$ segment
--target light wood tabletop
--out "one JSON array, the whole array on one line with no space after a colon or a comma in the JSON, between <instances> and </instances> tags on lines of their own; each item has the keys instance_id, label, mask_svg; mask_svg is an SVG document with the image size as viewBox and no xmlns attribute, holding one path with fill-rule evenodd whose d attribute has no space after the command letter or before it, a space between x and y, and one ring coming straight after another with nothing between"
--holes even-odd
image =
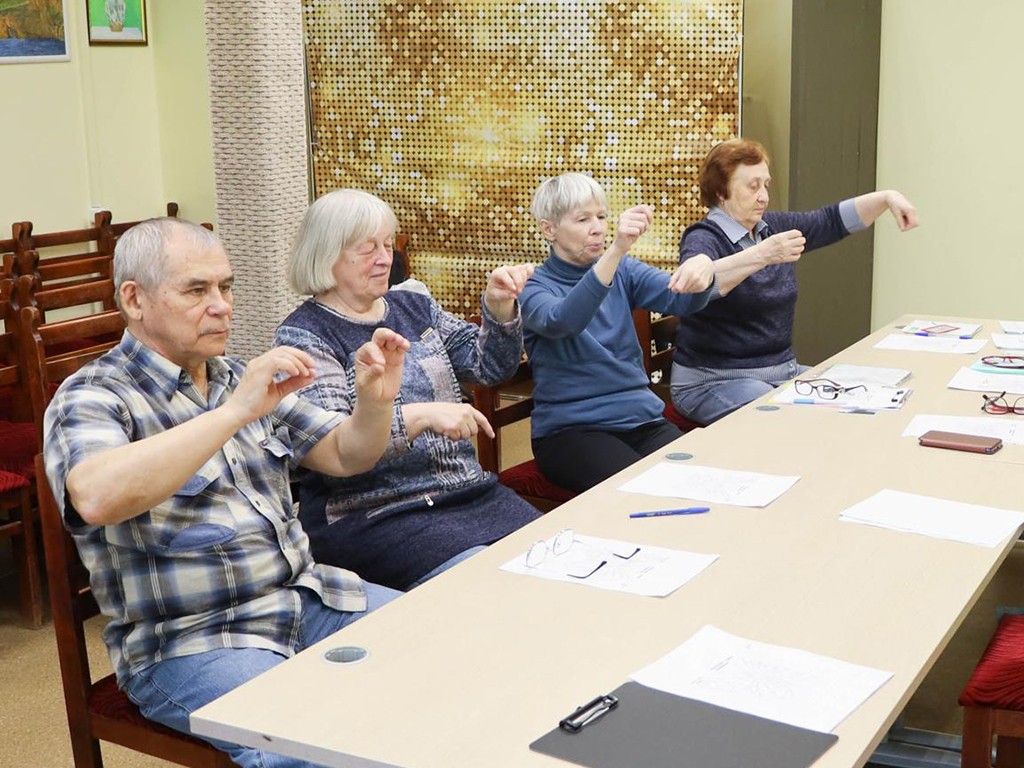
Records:
<instances>
[{"instance_id":1,"label":"light wood tabletop","mask_svg":"<svg viewBox=\"0 0 1024 768\"><path fill-rule=\"evenodd\" d=\"M910 369L912 393L901 410L866 415L801 404L762 410L771 394L706 429L697 430L376 612L193 714L194 731L336 766L390 765L405 768L517 768L568 765L527 748L579 705L616 688L635 671L666 654L706 624L749 639L792 647L892 672L894 676L835 729L840 740L815 763L816 768L863 766L1010 550L1015 536L993 549L839 521L839 512L885 488L1003 508L1023 510L1019 482L1024 446L1008 445L992 456L923 447L901 434L915 413L980 416L981 394L946 388L955 370L995 351L991 341L977 356L878 350L872 344L894 329L889 325L812 370L815 374L835 362ZM666 598L649 598L507 573L498 567L566 526L586 534L721 556L711 567ZM630 520L629 512L684 506L679 500L625 493L618 486L671 454L682 450L703 466L801 477L791 489L764 509L712 504L708 514ZM370 654L358 664L332 665L321 658L326 649L362 645ZM978 339L1000 330L995 321L986 321Z\"/></svg>"}]
</instances>

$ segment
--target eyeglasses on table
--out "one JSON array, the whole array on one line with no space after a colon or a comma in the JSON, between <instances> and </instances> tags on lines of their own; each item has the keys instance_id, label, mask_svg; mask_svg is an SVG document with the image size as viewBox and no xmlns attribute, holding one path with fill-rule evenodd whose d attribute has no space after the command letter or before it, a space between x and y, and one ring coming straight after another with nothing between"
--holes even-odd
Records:
<instances>
[{"instance_id":1,"label":"eyeglasses on table","mask_svg":"<svg viewBox=\"0 0 1024 768\"><path fill-rule=\"evenodd\" d=\"M1007 369L1024 369L1024 356L1016 355L993 355L981 357L981 362L985 365L991 367Z\"/></svg>"},{"instance_id":2,"label":"eyeglasses on table","mask_svg":"<svg viewBox=\"0 0 1024 768\"><path fill-rule=\"evenodd\" d=\"M847 387L827 379L820 378L807 380L795 380L794 385L796 393L804 396L815 394L822 399L834 400L841 394L859 389L867 390L866 385L860 384Z\"/></svg>"},{"instance_id":3,"label":"eyeglasses on table","mask_svg":"<svg viewBox=\"0 0 1024 768\"><path fill-rule=\"evenodd\" d=\"M574 530L569 528L561 530L552 540L539 540L532 544L526 554L525 561L526 566L530 568L536 568L543 564L549 557L559 557L566 554L577 544L585 546L576 536ZM607 564L607 559L603 559L586 573L574 573L566 572L565 575L577 579L587 579ZM625 560L630 559L640 551L640 547L635 547L629 554L623 554L612 551L610 555Z\"/></svg>"},{"instance_id":4,"label":"eyeglasses on table","mask_svg":"<svg viewBox=\"0 0 1024 768\"><path fill-rule=\"evenodd\" d=\"M1006 391L997 396L982 395L983 400L982 411L988 414L995 415L1003 415L1012 413L1019 415L1024 415L1024 396L1015 398L1012 403L1006 398Z\"/></svg>"}]
</instances>

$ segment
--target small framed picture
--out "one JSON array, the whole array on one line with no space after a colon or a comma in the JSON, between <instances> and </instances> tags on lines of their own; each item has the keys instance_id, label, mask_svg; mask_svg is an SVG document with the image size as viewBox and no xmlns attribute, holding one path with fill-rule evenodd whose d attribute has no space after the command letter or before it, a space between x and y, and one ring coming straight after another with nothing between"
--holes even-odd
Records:
<instances>
[{"instance_id":1,"label":"small framed picture","mask_svg":"<svg viewBox=\"0 0 1024 768\"><path fill-rule=\"evenodd\" d=\"M145 0L86 0L89 45L148 45L148 35Z\"/></svg>"}]
</instances>

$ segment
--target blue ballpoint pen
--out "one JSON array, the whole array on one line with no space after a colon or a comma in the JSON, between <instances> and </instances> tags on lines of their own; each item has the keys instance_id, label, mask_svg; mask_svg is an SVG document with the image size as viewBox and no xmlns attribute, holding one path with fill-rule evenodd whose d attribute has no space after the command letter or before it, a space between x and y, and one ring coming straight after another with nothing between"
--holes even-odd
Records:
<instances>
[{"instance_id":1,"label":"blue ballpoint pen","mask_svg":"<svg viewBox=\"0 0 1024 768\"><path fill-rule=\"evenodd\" d=\"M685 515L705 513L710 511L710 507L694 507L690 508L672 509L665 510L630 513L629 518L643 518L664 516L677 515Z\"/></svg>"},{"instance_id":2,"label":"blue ballpoint pen","mask_svg":"<svg viewBox=\"0 0 1024 768\"><path fill-rule=\"evenodd\" d=\"M925 332L915 332L913 335L924 337L935 338L940 338L944 337L940 334L937 334ZM947 336L944 338L956 338L962 340L969 340L974 337L970 335L959 335L957 336Z\"/></svg>"}]
</instances>

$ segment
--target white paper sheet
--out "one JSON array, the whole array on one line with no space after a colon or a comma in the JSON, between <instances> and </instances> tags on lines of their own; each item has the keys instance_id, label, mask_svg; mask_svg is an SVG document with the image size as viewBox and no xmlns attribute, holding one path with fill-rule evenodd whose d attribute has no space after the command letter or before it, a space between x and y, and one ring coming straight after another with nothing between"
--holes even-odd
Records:
<instances>
[{"instance_id":1,"label":"white paper sheet","mask_svg":"<svg viewBox=\"0 0 1024 768\"><path fill-rule=\"evenodd\" d=\"M813 377L826 378L846 386L857 384L897 387L910 377L912 372L906 369L888 368L873 366L866 366L840 363L831 366ZM806 375L799 378L810 378Z\"/></svg>"},{"instance_id":2,"label":"white paper sheet","mask_svg":"<svg viewBox=\"0 0 1024 768\"><path fill-rule=\"evenodd\" d=\"M1024 334L1024 321L1009 321L999 320L1000 324L1004 332L1008 334Z\"/></svg>"},{"instance_id":3,"label":"white paper sheet","mask_svg":"<svg viewBox=\"0 0 1024 768\"><path fill-rule=\"evenodd\" d=\"M948 384L948 388L971 391L1000 393L1004 392L1017 395L1024 395L1024 376L1011 374L1000 374L984 373L968 368L961 368L953 377ZM979 401L979 409L981 405Z\"/></svg>"},{"instance_id":4,"label":"white paper sheet","mask_svg":"<svg viewBox=\"0 0 1024 768\"><path fill-rule=\"evenodd\" d=\"M992 333L992 339L995 346L1001 349L1016 350L1024 350L1024 331L1016 333Z\"/></svg>"},{"instance_id":5,"label":"white paper sheet","mask_svg":"<svg viewBox=\"0 0 1024 768\"><path fill-rule=\"evenodd\" d=\"M827 399L814 395L802 395L797 393L794 384L791 383L777 389L773 397L773 402L783 404L812 405L853 409L876 410L892 410L901 408L911 390L905 387L901 388L872 385L864 385L865 388L841 393L834 399Z\"/></svg>"},{"instance_id":6,"label":"white paper sheet","mask_svg":"<svg viewBox=\"0 0 1024 768\"><path fill-rule=\"evenodd\" d=\"M914 417L903 432L903 436L916 438L930 430L936 430L1003 439L1004 444L1024 444L1024 420L998 416L986 416L970 417L920 414Z\"/></svg>"},{"instance_id":7,"label":"white paper sheet","mask_svg":"<svg viewBox=\"0 0 1024 768\"><path fill-rule=\"evenodd\" d=\"M854 522L933 537L990 547L996 546L1019 530L1024 523L1024 512L965 503L886 489L842 512L840 520Z\"/></svg>"},{"instance_id":8,"label":"white paper sheet","mask_svg":"<svg viewBox=\"0 0 1024 768\"><path fill-rule=\"evenodd\" d=\"M533 567L527 565L525 552L500 567L503 571L645 596L660 597L667 596L703 571L718 558L718 554L701 554L637 544L623 541L586 536L576 533L571 548L558 556L549 551L554 538L547 541L548 553L541 562Z\"/></svg>"},{"instance_id":9,"label":"white paper sheet","mask_svg":"<svg viewBox=\"0 0 1024 768\"><path fill-rule=\"evenodd\" d=\"M799 476L781 476L662 462L621 486L618 490L657 496L682 498L711 503L720 503L749 507L764 507L780 496L799 480Z\"/></svg>"},{"instance_id":10,"label":"white paper sheet","mask_svg":"<svg viewBox=\"0 0 1024 768\"><path fill-rule=\"evenodd\" d=\"M889 679L893 674L797 649L763 643L738 637L711 626L705 626L679 647L631 676L637 683L672 694L820 732L830 732Z\"/></svg>"},{"instance_id":11,"label":"white paper sheet","mask_svg":"<svg viewBox=\"0 0 1024 768\"><path fill-rule=\"evenodd\" d=\"M924 337L899 333L890 334L874 345L878 349L945 353L956 354L974 354L980 351L986 344L986 339L963 339L936 337Z\"/></svg>"}]
</instances>

